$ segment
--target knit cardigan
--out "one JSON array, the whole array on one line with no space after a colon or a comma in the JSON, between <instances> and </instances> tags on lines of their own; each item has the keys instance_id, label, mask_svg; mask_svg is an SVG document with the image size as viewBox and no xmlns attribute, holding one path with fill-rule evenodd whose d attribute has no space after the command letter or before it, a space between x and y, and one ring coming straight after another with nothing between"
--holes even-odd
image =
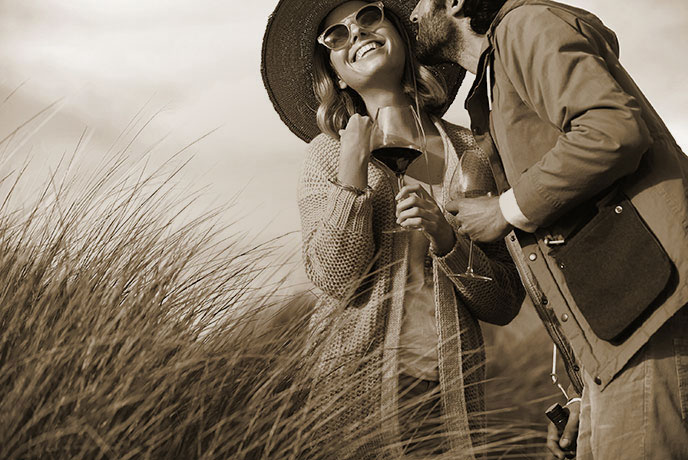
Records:
<instances>
[{"instance_id":1,"label":"knit cardigan","mask_svg":"<svg viewBox=\"0 0 688 460\"><path fill-rule=\"evenodd\" d=\"M298 203L302 221L303 255L306 271L311 281L321 292L310 322L312 337L309 353L317 353L318 369L313 390L312 405L322 408L319 442L324 443L340 441L344 435L350 436L352 458L402 458L397 414L398 378L398 351L408 264L408 235L404 233L381 233L395 225L395 180L390 171L373 160L368 165L368 188L360 194L332 183L337 176L340 141L321 133L309 145L298 187ZM446 432L450 433L448 446L456 458L473 458L484 426L484 345L478 320L501 325L508 323L518 312L524 295L517 272L503 242L474 246L474 263L475 272L493 277L493 282L471 281L446 275L465 272L469 241L456 233L456 243L449 253L440 257L429 250L426 265L432 269L436 321L439 341L438 350L441 397ZM445 132L445 150L456 153L447 157L440 206L446 202L446 191L459 157L465 150L478 148L469 129L438 121L437 126ZM448 220L456 228L452 214L445 213Z\"/></svg>"}]
</instances>

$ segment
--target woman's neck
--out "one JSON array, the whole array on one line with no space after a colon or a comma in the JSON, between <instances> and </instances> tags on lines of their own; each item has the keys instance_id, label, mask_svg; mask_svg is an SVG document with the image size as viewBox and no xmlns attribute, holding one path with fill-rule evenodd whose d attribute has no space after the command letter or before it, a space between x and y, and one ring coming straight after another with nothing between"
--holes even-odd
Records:
<instances>
[{"instance_id":1,"label":"woman's neck","mask_svg":"<svg viewBox=\"0 0 688 460\"><path fill-rule=\"evenodd\" d=\"M400 88L392 90L388 87L386 88L373 88L359 93L365 104L368 115L372 118L374 118L379 108L387 106L406 106L412 104L409 98Z\"/></svg>"}]
</instances>

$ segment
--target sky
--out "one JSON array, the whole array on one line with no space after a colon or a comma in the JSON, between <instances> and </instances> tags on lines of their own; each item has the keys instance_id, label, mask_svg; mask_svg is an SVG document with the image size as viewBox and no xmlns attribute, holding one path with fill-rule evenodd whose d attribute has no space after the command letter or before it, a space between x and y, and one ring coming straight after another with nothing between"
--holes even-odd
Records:
<instances>
[{"instance_id":1,"label":"sky","mask_svg":"<svg viewBox=\"0 0 688 460\"><path fill-rule=\"evenodd\" d=\"M72 152L85 128L90 142L82 157L86 170L113 153L108 149L133 119L136 130L146 125L130 151L138 155L155 146L151 154L154 162L165 161L181 148L213 131L184 152L191 160L177 179L182 188L203 189L198 208L211 207L229 201L236 202L224 218L238 229L264 239L295 231L287 240L289 252L298 247L299 218L296 203L296 185L305 145L282 124L265 93L260 74L260 47L267 19L277 2L273 0L236 1L229 0L0 0L0 101L0 139L38 111L59 100L57 108L32 126L31 134L12 150L12 158L0 157L1 175L31 156L30 174L36 186L66 150ZM573 0L569 2L597 14L620 38L621 60L684 149L688 148L688 93L684 87L688 70L688 2L683 0ZM445 117L452 122L469 124L462 102L471 81L467 79L458 98Z\"/></svg>"}]
</instances>

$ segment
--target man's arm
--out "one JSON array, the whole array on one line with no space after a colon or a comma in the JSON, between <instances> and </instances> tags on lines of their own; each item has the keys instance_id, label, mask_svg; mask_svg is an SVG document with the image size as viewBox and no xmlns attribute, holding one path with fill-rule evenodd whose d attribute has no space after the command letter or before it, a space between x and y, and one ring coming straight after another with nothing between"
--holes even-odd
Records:
<instances>
[{"instance_id":1,"label":"man's arm","mask_svg":"<svg viewBox=\"0 0 688 460\"><path fill-rule=\"evenodd\" d=\"M596 194L620 178L636 170L640 160L650 143L649 131L642 119L638 102L624 91L613 77L601 55L612 51L599 36L594 39L585 35L582 30L566 20L546 6L522 6L508 13L495 31L496 56L503 65L510 81L525 103L536 111L541 118L560 128L562 134L553 148L523 174L513 186L514 198L522 214L536 227L550 223L571 207Z\"/></svg>"}]
</instances>

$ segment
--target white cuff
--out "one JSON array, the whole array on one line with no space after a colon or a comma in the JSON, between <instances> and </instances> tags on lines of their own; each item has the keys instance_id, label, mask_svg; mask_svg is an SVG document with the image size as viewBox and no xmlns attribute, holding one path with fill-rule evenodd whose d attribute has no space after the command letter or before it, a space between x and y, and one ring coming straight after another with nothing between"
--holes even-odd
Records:
<instances>
[{"instance_id":1,"label":"white cuff","mask_svg":"<svg viewBox=\"0 0 688 460\"><path fill-rule=\"evenodd\" d=\"M513 226L529 233L533 233L537 229L537 225L531 222L522 212L516 201L513 189L509 189L499 197L499 203L500 209L506 221Z\"/></svg>"}]
</instances>

